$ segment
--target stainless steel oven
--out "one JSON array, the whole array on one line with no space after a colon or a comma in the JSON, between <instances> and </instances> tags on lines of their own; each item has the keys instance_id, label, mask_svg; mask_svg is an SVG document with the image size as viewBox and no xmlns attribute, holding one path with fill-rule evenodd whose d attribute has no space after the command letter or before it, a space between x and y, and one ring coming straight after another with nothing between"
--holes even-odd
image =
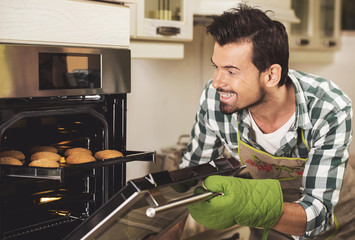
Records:
<instances>
[{"instance_id":1,"label":"stainless steel oven","mask_svg":"<svg viewBox=\"0 0 355 240\"><path fill-rule=\"evenodd\" d=\"M125 163L129 161L154 161L154 152L130 151L126 149L126 117L127 95L130 91L130 49L82 48L5 44L0 44L0 152L11 150L23 153L25 157L21 166L7 165L0 165L0 239L62 239L84 220L104 204L126 184ZM108 149L120 151L124 156L94 162L72 165L66 163L64 155L65 151L72 148L85 148L90 150L93 154L98 151ZM60 166L55 168L30 167L31 149L35 146L49 146L55 148L61 157Z\"/></svg>"}]
</instances>

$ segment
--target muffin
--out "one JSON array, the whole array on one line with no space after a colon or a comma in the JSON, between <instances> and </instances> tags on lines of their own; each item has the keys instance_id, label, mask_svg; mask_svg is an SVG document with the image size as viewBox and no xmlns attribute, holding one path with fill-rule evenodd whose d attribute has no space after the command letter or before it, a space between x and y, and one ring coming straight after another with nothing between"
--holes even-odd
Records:
<instances>
[{"instance_id":1,"label":"muffin","mask_svg":"<svg viewBox=\"0 0 355 240\"><path fill-rule=\"evenodd\" d=\"M81 154L85 154L92 155L92 154L91 150L84 148L79 147L75 148L68 149L64 152L64 156L67 157L70 155L79 153Z\"/></svg>"},{"instance_id":2,"label":"muffin","mask_svg":"<svg viewBox=\"0 0 355 240\"><path fill-rule=\"evenodd\" d=\"M0 164L3 165L13 165L22 166L23 164L19 159L11 157L0 157Z\"/></svg>"},{"instance_id":3,"label":"muffin","mask_svg":"<svg viewBox=\"0 0 355 240\"><path fill-rule=\"evenodd\" d=\"M95 156L96 159L107 159L121 157L124 155L119 151L115 150L110 150L106 149L108 150L104 150L96 152L94 156Z\"/></svg>"},{"instance_id":4,"label":"muffin","mask_svg":"<svg viewBox=\"0 0 355 240\"><path fill-rule=\"evenodd\" d=\"M25 160L25 156L21 151L13 150L8 150L0 152L0 157L10 157L15 158L21 161L24 161Z\"/></svg>"},{"instance_id":5,"label":"muffin","mask_svg":"<svg viewBox=\"0 0 355 240\"><path fill-rule=\"evenodd\" d=\"M53 160L45 159L37 159L39 160L35 160L29 163L29 166L34 167L39 167L52 168L56 168L60 167L60 165L57 161Z\"/></svg>"},{"instance_id":6,"label":"muffin","mask_svg":"<svg viewBox=\"0 0 355 240\"><path fill-rule=\"evenodd\" d=\"M58 153L58 151L55 147L49 146L35 146L30 149L30 153L33 154L37 152L47 152Z\"/></svg>"},{"instance_id":7,"label":"muffin","mask_svg":"<svg viewBox=\"0 0 355 240\"><path fill-rule=\"evenodd\" d=\"M66 162L69 164L79 164L91 162L95 162L96 160L92 155L85 153L75 153L70 155L66 158Z\"/></svg>"},{"instance_id":8,"label":"muffin","mask_svg":"<svg viewBox=\"0 0 355 240\"><path fill-rule=\"evenodd\" d=\"M57 161L60 161L61 157L60 155L52 152L37 152L33 154L32 154L30 158L31 161L33 161L41 159L45 159Z\"/></svg>"}]
</instances>

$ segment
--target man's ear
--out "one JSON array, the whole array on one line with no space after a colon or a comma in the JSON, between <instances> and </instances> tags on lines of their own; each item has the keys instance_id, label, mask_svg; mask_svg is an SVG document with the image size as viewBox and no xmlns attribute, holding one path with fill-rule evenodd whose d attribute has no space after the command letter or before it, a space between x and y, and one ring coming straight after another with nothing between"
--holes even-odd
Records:
<instances>
[{"instance_id":1,"label":"man's ear","mask_svg":"<svg viewBox=\"0 0 355 240\"><path fill-rule=\"evenodd\" d=\"M282 67L278 64L272 64L265 72L265 85L268 87L273 87L277 86L279 82L281 79L281 75Z\"/></svg>"}]
</instances>

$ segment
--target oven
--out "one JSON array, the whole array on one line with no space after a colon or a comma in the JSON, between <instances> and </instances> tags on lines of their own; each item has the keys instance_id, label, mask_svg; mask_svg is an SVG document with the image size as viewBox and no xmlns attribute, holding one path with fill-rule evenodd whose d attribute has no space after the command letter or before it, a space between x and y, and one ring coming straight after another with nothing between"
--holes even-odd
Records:
<instances>
[{"instance_id":1,"label":"oven","mask_svg":"<svg viewBox=\"0 0 355 240\"><path fill-rule=\"evenodd\" d=\"M154 161L155 152L131 151L126 149L126 117L127 95L130 91L130 49L43 46L10 44L0 44L0 152L9 151L21 152L24 156L20 165L0 165L0 239L63 239L97 210L105 204L126 185L125 163L131 161ZM67 149L82 148L90 150L92 154L107 149L119 151L124 155L119 157L110 157L80 164L68 164L64 155ZM30 165L34 147L38 146L55 148L60 158L58 167L35 167Z\"/></svg>"}]
</instances>

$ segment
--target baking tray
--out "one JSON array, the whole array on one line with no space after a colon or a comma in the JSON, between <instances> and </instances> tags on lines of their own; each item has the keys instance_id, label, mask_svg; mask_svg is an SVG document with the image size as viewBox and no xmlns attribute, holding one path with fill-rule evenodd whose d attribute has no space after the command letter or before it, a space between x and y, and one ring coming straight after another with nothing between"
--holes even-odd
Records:
<instances>
[{"instance_id":1,"label":"baking tray","mask_svg":"<svg viewBox=\"0 0 355 240\"><path fill-rule=\"evenodd\" d=\"M91 169L99 167L110 166L129 162L134 161L151 161L155 162L155 152L126 151L124 156L115 158L101 160L97 160L94 162L79 164L61 164L59 168L46 168L38 167L20 166L4 165L0 165L0 172L1 176L12 177L30 178L54 180L63 181L65 175L69 172L73 170L84 170Z\"/></svg>"}]
</instances>

